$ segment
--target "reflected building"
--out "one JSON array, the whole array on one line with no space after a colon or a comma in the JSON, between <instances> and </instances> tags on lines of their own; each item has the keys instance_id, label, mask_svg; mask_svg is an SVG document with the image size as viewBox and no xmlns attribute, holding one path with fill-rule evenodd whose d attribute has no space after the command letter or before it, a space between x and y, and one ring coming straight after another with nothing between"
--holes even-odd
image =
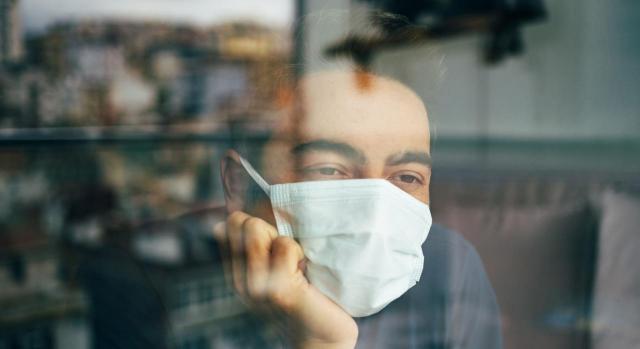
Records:
<instances>
[{"instance_id":1,"label":"reflected building","mask_svg":"<svg viewBox=\"0 0 640 349\"><path fill-rule=\"evenodd\" d=\"M2 149L0 157L0 348L110 348L120 342L123 347L196 348L244 347L241 343L247 323L253 321L226 285L208 223L201 219L168 219L193 207L221 205L222 199L215 169L223 148L223 136L204 142L193 135L222 131L229 120L251 118L255 120L276 116L274 78L289 62L288 32L251 24L233 24L202 28L179 25L117 21L57 23L40 35L27 39L24 60L17 0L0 0L0 127L9 143L13 132L42 138L43 143ZM65 145L50 141L67 131L83 140L125 136L119 143ZM222 212L214 210L213 221L222 219ZM163 222L144 223L151 219Z\"/></svg>"},{"instance_id":2,"label":"reflected building","mask_svg":"<svg viewBox=\"0 0 640 349\"><path fill-rule=\"evenodd\" d=\"M0 105L3 128L22 127L169 125L177 124L197 127L204 123L224 123L231 117L236 118L249 116L257 119L274 111L277 94L273 81L289 63L290 49L287 31L248 23L234 23L205 28L150 22L141 23L111 20L107 21L86 21L57 23L42 34L28 40L28 58L18 71L0 73L0 96L5 95ZM17 32L8 21L2 21L4 34ZM9 0L2 0L4 15L12 14ZM6 52L13 46L5 40Z\"/></svg>"},{"instance_id":3,"label":"reflected building","mask_svg":"<svg viewBox=\"0 0 640 349\"><path fill-rule=\"evenodd\" d=\"M124 347L182 348L218 348L227 345L237 347L246 336L244 332L252 320L239 300L225 282L218 249L211 235L210 227L224 219L224 209L220 207L175 220L165 220L148 223L126 232L107 232L100 243L77 240L73 244L79 257L80 278L88 296L91 312L91 330L94 348Z\"/></svg>"},{"instance_id":4,"label":"reflected building","mask_svg":"<svg viewBox=\"0 0 640 349\"><path fill-rule=\"evenodd\" d=\"M3 63L11 63L19 61L23 55L22 28L18 0L0 0L0 61Z\"/></svg>"},{"instance_id":5,"label":"reflected building","mask_svg":"<svg viewBox=\"0 0 640 349\"><path fill-rule=\"evenodd\" d=\"M0 348L84 349L90 347L91 335L87 320L87 302L85 294L79 287L67 283L61 278L62 262L61 252L54 242L41 234L30 232L22 232L21 234L3 235L0 244L0 304Z\"/></svg>"}]
</instances>

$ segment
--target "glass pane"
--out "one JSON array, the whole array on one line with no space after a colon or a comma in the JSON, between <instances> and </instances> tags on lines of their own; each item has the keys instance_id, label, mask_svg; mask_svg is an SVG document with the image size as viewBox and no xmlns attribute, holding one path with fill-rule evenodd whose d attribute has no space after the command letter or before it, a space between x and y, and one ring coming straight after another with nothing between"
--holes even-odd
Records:
<instances>
[{"instance_id":1,"label":"glass pane","mask_svg":"<svg viewBox=\"0 0 640 349\"><path fill-rule=\"evenodd\" d=\"M639 318L640 134L640 47L637 32L640 6L631 1L523 0L389 1L385 0L161 1L0 0L0 348L270 348L293 347L423 348L639 348Z\"/></svg>"}]
</instances>

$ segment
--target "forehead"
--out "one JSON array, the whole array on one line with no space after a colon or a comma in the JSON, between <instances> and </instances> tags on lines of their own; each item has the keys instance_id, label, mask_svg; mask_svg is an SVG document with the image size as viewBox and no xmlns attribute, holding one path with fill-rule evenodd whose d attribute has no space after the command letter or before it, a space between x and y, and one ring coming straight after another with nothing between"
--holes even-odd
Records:
<instances>
[{"instance_id":1,"label":"forehead","mask_svg":"<svg viewBox=\"0 0 640 349\"><path fill-rule=\"evenodd\" d=\"M398 82L363 72L349 72L339 71L312 74L302 79L299 86L295 110L292 114L292 129L299 140L327 139L347 141L365 146L391 142L400 147L427 147L429 134L427 112L421 100L408 88Z\"/></svg>"},{"instance_id":2,"label":"forehead","mask_svg":"<svg viewBox=\"0 0 640 349\"><path fill-rule=\"evenodd\" d=\"M295 161L290 150L300 144L321 140L345 144L361 153L367 162L381 163L390 156L408 151L417 152L429 152L429 126L427 112L421 100L410 89L399 83L370 74L340 71L317 73L305 76L299 83L290 111L278 124L273 136L263 149L261 161L261 166L266 177L275 182L287 181Z\"/></svg>"}]
</instances>

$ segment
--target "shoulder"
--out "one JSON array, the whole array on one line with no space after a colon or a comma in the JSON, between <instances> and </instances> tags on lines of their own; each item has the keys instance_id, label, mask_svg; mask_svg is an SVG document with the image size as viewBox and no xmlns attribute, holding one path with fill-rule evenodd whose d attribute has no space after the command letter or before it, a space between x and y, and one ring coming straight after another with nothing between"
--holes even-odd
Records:
<instances>
[{"instance_id":1,"label":"shoulder","mask_svg":"<svg viewBox=\"0 0 640 349\"><path fill-rule=\"evenodd\" d=\"M461 235L435 223L431 228L427 238L422 247L424 258L424 264L422 274L414 292L424 295L428 294L443 299L450 299L471 288L482 288L489 298L493 295L493 291L487 279L481 259L473 246Z\"/></svg>"},{"instance_id":2,"label":"shoulder","mask_svg":"<svg viewBox=\"0 0 640 349\"><path fill-rule=\"evenodd\" d=\"M482 262L475 248L460 234L454 231L448 229L438 224L433 224L426 240L422 247L425 258L425 268L440 267L446 266L449 272L462 271L466 269L483 269Z\"/></svg>"},{"instance_id":3,"label":"shoulder","mask_svg":"<svg viewBox=\"0 0 640 349\"><path fill-rule=\"evenodd\" d=\"M434 223L429 232L427 239L423 248L430 248L429 244L441 247L445 247L454 248L463 252L475 252L474 248L462 235L439 224Z\"/></svg>"},{"instance_id":4,"label":"shoulder","mask_svg":"<svg viewBox=\"0 0 640 349\"><path fill-rule=\"evenodd\" d=\"M422 276L416 288L416 295L430 299L430 303L437 300L446 302L445 308L453 306L458 311L462 311L467 317L474 313L482 312L484 318L489 318L496 321L499 316L499 310L495 293L484 268L482 260L473 246L459 233L449 230L439 225L434 225L431 229L423 248L424 258L424 264Z\"/></svg>"},{"instance_id":5,"label":"shoulder","mask_svg":"<svg viewBox=\"0 0 640 349\"><path fill-rule=\"evenodd\" d=\"M472 244L467 241L461 234L437 224L433 224L425 242L422 247L425 260L423 272L423 277L439 279L443 282L442 287L447 287L448 292L458 292L465 288L477 288L479 286L488 293L488 296L493 297L493 290L487 277L482 260L478 253Z\"/></svg>"},{"instance_id":6,"label":"shoulder","mask_svg":"<svg viewBox=\"0 0 640 349\"><path fill-rule=\"evenodd\" d=\"M422 300L417 302L429 307L439 306L447 314L446 336L451 343L456 343L455 347L466 348L501 348L501 341L499 309L494 291L485 271L481 258L475 249L461 234L438 225L433 225L423 248L425 259L423 273L415 295ZM430 300L425 303L425 298Z\"/></svg>"}]
</instances>

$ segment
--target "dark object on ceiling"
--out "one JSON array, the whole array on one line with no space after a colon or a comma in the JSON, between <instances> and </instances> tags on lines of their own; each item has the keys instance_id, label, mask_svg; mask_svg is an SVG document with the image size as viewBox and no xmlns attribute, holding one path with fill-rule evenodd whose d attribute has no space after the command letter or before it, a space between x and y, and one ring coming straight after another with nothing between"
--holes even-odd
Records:
<instances>
[{"instance_id":1,"label":"dark object on ceiling","mask_svg":"<svg viewBox=\"0 0 640 349\"><path fill-rule=\"evenodd\" d=\"M431 24L423 22L426 20L434 23L445 22L449 19L464 16L471 16L493 14L502 14L507 15L513 19L524 22L541 18L545 13L544 5L542 0L416 0L360 0L360 1L369 3L378 9L405 17L408 21L418 25L423 24Z\"/></svg>"},{"instance_id":2,"label":"dark object on ceiling","mask_svg":"<svg viewBox=\"0 0 640 349\"><path fill-rule=\"evenodd\" d=\"M403 0L359 0L370 4L383 13L375 12L371 19L372 23L382 29L384 36L375 38L369 38L353 36L328 48L325 52L331 56L346 54L350 55L360 64L367 66L370 61L372 52L380 48L404 45L427 39L440 39L470 32L489 32L490 36L486 49L485 58L488 63L496 63L508 56L523 53L524 45L520 32L522 25L546 18L546 11L543 0L422 0L415 1Z\"/></svg>"}]
</instances>

